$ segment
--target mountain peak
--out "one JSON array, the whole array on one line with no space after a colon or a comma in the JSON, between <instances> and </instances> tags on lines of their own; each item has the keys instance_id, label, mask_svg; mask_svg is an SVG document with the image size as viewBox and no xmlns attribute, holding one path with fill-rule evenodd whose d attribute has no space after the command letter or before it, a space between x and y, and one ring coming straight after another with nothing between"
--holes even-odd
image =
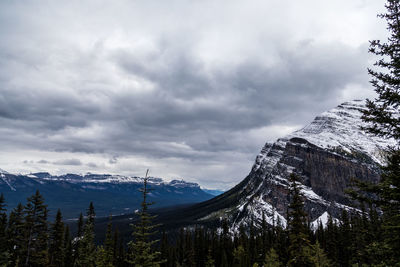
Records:
<instances>
[{"instance_id":1,"label":"mountain peak","mask_svg":"<svg viewBox=\"0 0 400 267\"><path fill-rule=\"evenodd\" d=\"M333 151L339 149L343 150L348 153L352 153L356 151L367 154L375 162L382 165L385 159L383 151L396 144L394 139L386 139L370 134L362 129L369 125L361 119L362 111L366 110L365 101L359 100L353 100L341 104L336 107L317 116L310 124L286 137L287 138L300 137L319 147Z\"/></svg>"}]
</instances>

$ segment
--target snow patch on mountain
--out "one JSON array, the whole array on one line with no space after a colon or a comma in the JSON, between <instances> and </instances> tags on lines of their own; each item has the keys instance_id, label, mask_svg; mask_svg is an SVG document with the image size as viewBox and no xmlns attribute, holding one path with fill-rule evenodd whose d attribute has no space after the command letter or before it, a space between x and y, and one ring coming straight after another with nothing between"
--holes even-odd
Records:
<instances>
[{"instance_id":1,"label":"snow patch on mountain","mask_svg":"<svg viewBox=\"0 0 400 267\"><path fill-rule=\"evenodd\" d=\"M366 109L365 105L363 100L354 100L343 103L335 108L325 112L318 116L309 124L303 128L280 139L273 143L267 143L263 148L256 158L253 171L262 168L266 170L274 168L281 158L283 151L290 139L295 138L301 138L306 140L310 143L319 147L333 152L338 150L350 154L356 152L366 154L375 162L381 165L385 164L385 151L389 148L396 145L396 141L393 138L387 139L370 134L361 129L369 125L360 119L362 115L362 111Z\"/></svg>"},{"instance_id":2,"label":"snow patch on mountain","mask_svg":"<svg viewBox=\"0 0 400 267\"><path fill-rule=\"evenodd\" d=\"M323 228L326 228L328 224L329 218L331 217L329 213L327 211L322 214L322 215L312 222L311 223L311 229L315 231L316 230L318 229L319 224L322 224ZM338 225L340 222L340 220L336 218L332 217L332 219L333 223Z\"/></svg>"},{"instance_id":3,"label":"snow patch on mountain","mask_svg":"<svg viewBox=\"0 0 400 267\"><path fill-rule=\"evenodd\" d=\"M1 172L0 176L3 181L7 184L12 191L16 191L16 190L12 185L6 176L2 173Z\"/></svg>"},{"instance_id":4,"label":"snow patch on mountain","mask_svg":"<svg viewBox=\"0 0 400 267\"><path fill-rule=\"evenodd\" d=\"M362 115L362 111L367 109L366 108L363 100L353 100L342 104L316 117L313 122L301 129L287 136L286 139L290 139L294 137L302 138L317 146L330 150L337 148L342 148L345 152L350 153L356 151L364 153L370 156L373 160L381 165L385 163L384 151L396 144L394 139L387 139L375 136L361 129L369 124L360 119Z\"/></svg>"}]
</instances>

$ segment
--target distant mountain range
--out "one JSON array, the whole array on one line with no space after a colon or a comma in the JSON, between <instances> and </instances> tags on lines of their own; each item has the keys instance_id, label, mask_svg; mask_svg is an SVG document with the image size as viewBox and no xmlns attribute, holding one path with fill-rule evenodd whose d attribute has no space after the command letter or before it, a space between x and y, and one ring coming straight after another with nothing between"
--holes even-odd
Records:
<instances>
[{"instance_id":1,"label":"distant mountain range","mask_svg":"<svg viewBox=\"0 0 400 267\"><path fill-rule=\"evenodd\" d=\"M39 190L44 197L47 204L50 210L50 216L54 216L57 209L60 208L63 214L64 218L76 218L80 212L85 213L88 206L91 200L94 204L97 216L119 215L132 212L140 208L142 197L139 191L143 184L143 179L139 177L131 177L118 175L100 174L88 174L84 175L72 174L68 174L57 176L52 175L46 172L34 173L25 175L19 174L12 174L0 169L0 192L4 194L9 211L19 203L25 204L27 198ZM153 189L149 196L149 201L155 202L154 207L157 208L174 205L179 205L204 201L209 199L219 192L213 190L201 189L197 183L192 183L181 180L173 180L169 182L165 182L160 178L149 178L149 187Z\"/></svg>"}]
</instances>

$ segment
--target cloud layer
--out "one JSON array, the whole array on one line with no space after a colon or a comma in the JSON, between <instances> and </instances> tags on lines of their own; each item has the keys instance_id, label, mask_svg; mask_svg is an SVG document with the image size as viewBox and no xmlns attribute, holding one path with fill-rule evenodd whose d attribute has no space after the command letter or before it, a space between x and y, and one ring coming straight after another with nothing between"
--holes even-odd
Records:
<instances>
[{"instance_id":1,"label":"cloud layer","mask_svg":"<svg viewBox=\"0 0 400 267\"><path fill-rule=\"evenodd\" d=\"M372 96L365 68L372 62L368 54L368 39L385 37L384 23L375 18L377 13L382 11L384 1L368 0L327 2L307 0L297 1L265 1L203 1L199 2L177 1L121 1L117 3L108 1L27 1L21 2L3 1L0 5L0 139L2 168L12 171L49 170L54 172L87 171L141 175L148 166L155 175L170 178L183 177L210 187L228 188L241 180L250 169L252 162L262 145L305 124L320 112L349 99Z\"/></svg>"}]
</instances>

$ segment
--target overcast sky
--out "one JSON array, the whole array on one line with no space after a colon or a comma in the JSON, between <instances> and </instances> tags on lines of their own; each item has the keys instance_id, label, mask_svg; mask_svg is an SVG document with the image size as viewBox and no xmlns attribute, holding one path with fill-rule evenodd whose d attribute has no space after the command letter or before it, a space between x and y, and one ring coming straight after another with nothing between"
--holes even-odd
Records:
<instances>
[{"instance_id":1,"label":"overcast sky","mask_svg":"<svg viewBox=\"0 0 400 267\"><path fill-rule=\"evenodd\" d=\"M385 23L375 16L384 10L384 0L329 0L191 1L108 1L22 1L2 0L0 4L0 168L13 172L27 173L47 170L53 174L93 172L143 176L147 167L152 175L167 179L180 178L199 183L205 187L227 189L239 182L248 174L255 158L264 144L301 127L309 122L319 113L347 100L364 98L373 96L366 69L374 59L368 52L368 40L385 38Z\"/></svg>"}]
</instances>

